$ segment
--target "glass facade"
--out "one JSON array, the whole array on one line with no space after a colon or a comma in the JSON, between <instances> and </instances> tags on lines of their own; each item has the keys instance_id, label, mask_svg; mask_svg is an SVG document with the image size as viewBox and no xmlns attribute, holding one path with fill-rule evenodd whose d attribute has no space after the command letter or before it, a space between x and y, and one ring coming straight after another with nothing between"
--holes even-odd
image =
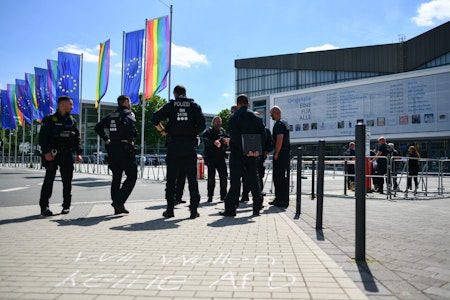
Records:
<instances>
[{"instance_id":1,"label":"glass facade","mask_svg":"<svg viewBox=\"0 0 450 300\"><path fill-rule=\"evenodd\" d=\"M307 88L323 85L347 81L367 78L384 75L388 73L362 72L325 71L305 70L267 69L236 69L236 95L244 93L251 97Z\"/></svg>"}]
</instances>

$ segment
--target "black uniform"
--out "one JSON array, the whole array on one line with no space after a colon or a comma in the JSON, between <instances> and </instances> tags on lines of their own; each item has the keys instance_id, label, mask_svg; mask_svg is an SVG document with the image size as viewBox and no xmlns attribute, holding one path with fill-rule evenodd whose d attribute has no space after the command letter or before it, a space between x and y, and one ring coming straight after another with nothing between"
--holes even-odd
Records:
<instances>
[{"instance_id":1,"label":"black uniform","mask_svg":"<svg viewBox=\"0 0 450 300\"><path fill-rule=\"evenodd\" d=\"M288 207L289 203L289 184L290 162L289 151L290 153L290 144L289 129L287 123L283 120L279 120L275 122L272 132L274 148L276 144L277 135L283 134L283 141L281 149L278 154L278 158L273 160L273 180L275 191L275 196L274 205L284 207Z\"/></svg>"},{"instance_id":2,"label":"black uniform","mask_svg":"<svg viewBox=\"0 0 450 300\"><path fill-rule=\"evenodd\" d=\"M259 156L258 161L258 170L259 182L261 191L263 190L264 184L265 168L264 163L266 158L264 157L264 153L261 153L263 154ZM243 190L242 195L241 202L249 201L248 195L250 191L250 186L249 188L248 180L246 175L245 173L242 179L242 184ZM270 130L266 128L266 140L264 144L263 145L263 152L267 152L268 153L272 151L273 151L273 146L272 141L271 134Z\"/></svg>"},{"instance_id":3,"label":"black uniform","mask_svg":"<svg viewBox=\"0 0 450 300\"><path fill-rule=\"evenodd\" d=\"M180 170L184 170L188 180L190 196L190 203L191 217L195 218L200 199L197 178L197 154L195 148L198 142L197 135L205 130L206 122L200 106L191 99L184 96L180 96L170 101L152 115L151 123L156 126L162 121L168 119L168 124L164 127L167 134L167 144L168 150L166 158L167 171L166 194L167 206L166 217L173 216L173 211L175 203L176 181Z\"/></svg>"},{"instance_id":4,"label":"black uniform","mask_svg":"<svg viewBox=\"0 0 450 300\"><path fill-rule=\"evenodd\" d=\"M136 123L136 119L132 110L120 104L115 111L109 114L98 123L96 125L94 129L96 132L105 142L110 138L110 144L105 146L108 153L108 165L112 173L111 193L112 205L115 209L115 213L127 212L123 206L134 188L137 178L137 165L135 155L135 150L133 140L137 136ZM124 171L126 175L126 179L121 186L121 180ZM106 128L108 133L105 131Z\"/></svg>"},{"instance_id":5,"label":"black uniform","mask_svg":"<svg viewBox=\"0 0 450 300\"><path fill-rule=\"evenodd\" d=\"M82 151L80 144L80 136L76 121L70 114L62 115L58 112L47 116L43 118L39 135L39 143L43 155L52 152L56 154L53 161L48 161L42 156L42 163L46 170L44 182L41 189L40 200L41 214L49 207L49 200L52 194L53 184L58 167L59 165L63 187L63 210L70 208L71 202L71 183L73 175L74 163L72 155L75 151L77 155L81 155Z\"/></svg>"},{"instance_id":6,"label":"black uniform","mask_svg":"<svg viewBox=\"0 0 450 300\"><path fill-rule=\"evenodd\" d=\"M230 171L230 188L226 197L225 204L225 210L224 215L228 216L232 216L236 214L236 208L239 203L239 198L241 179L245 173L248 177L248 181L253 198L253 214L258 215L262 205L262 200L260 187L258 181L258 173L257 169L258 157L248 157L243 153L242 144L242 134L260 134L263 142L266 138L266 131L261 119L255 115L253 111L248 110L245 105L239 109L231 116L229 121L230 145L230 157L229 161Z\"/></svg>"},{"instance_id":7,"label":"black uniform","mask_svg":"<svg viewBox=\"0 0 450 300\"><path fill-rule=\"evenodd\" d=\"M215 173L217 169L219 176L220 189L220 193L221 201L225 199L227 191L227 168L225 159L227 146L222 139L229 138L225 131L222 127L217 131L214 127L210 127L203 133L203 137L205 146L204 156L205 154L205 162L208 168L208 181L207 185L208 201L212 198L214 194L215 182ZM216 140L220 140L222 146L216 147L214 143Z\"/></svg>"}]
</instances>

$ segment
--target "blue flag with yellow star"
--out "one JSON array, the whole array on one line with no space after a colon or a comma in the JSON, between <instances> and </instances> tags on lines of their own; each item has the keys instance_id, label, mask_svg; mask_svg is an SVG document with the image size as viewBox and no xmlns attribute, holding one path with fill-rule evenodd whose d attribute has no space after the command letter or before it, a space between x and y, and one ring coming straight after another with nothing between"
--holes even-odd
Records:
<instances>
[{"instance_id":1,"label":"blue flag with yellow star","mask_svg":"<svg viewBox=\"0 0 450 300\"><path fill-rule=\"evenodd\" d=\"M48 88L48 70L46 69L35 67L35 82L36 96L38 104L38 111L39 119L42 120L44 116L51 114L52 112L50 100L50 94Z\"/></svg>"},{"instance_id":2,"label":"blue flag with yellow star","mask_svg":"<svg viewBox=\"0 0 450 300\"><path fill-rule=\"evenodd\" d=\"M132 32L126 33L125 38L125 49L123 65L123 94L129 96L131 100L132 104L139 104L140 101L139 96L139 92L141 80L142 68L143 47L144 35L144 30L140 30Z\"/></svg>"},{"instance_id":3,"label":"blue flag with yellow star","mask_svg":"<svg viewBox=\"0 0 450 300\"><path fill-rule=\"evenodd\" d=\"M77 54L68 53L64 52L58 52L58 80L56 89L58 98L61 96L69 96L73 101L73 107L72 114L79 114L80 90L81 85L80 82L80 78L81 56Z\"/></svg>"}]
</instances>

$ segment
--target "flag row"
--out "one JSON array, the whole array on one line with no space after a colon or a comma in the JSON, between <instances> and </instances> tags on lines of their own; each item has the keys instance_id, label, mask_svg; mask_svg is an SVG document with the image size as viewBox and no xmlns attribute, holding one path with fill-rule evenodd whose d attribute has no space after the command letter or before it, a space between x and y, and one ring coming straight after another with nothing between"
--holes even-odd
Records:
<instances>
[{"instance_id":1,"label":"flag row","mask_svg":"<svg viewBox=\"0 0 450 300\"><path fill-rule=\"evenodd\" d=\"M47 60L47 69L35 67L35 74L25 73L25 79L16 79L14 84L7 84L7 89L1 91L2 125L3 129L14 129L18 126L23 126L24 122L31 124L34 120L40 121L45 116L56 111L57 97L66 95L72 98L74 105L72 113L79 114L81 95L81 77L82 55L63 52L58 52L58 60ZM146 28L124 34L124 52L122 66L122 93L129 96L134 104L139 104L139 91L141 86L142 76L144 71L144 99L148 99L163 90L167 85L168 74L170 69L170 32L168 16L146 21ZM110 39L100 45L95 104L96 108L106 93L108 87L110 64Z\"/></svg>"}]
</instances>

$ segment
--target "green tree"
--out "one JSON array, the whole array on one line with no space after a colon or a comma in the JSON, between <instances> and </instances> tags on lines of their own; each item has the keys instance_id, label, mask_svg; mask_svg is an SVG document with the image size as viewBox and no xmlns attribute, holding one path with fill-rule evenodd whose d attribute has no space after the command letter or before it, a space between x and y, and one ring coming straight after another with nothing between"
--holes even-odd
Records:
<instances>
[{"instance_id":1,"label":"green tree","mask_svg":"<svg viewBox=\"0 0 450 300\"><path fill-rule=\"evenodd\" d=\"M218 116L220 116L222 120L222 126L228 133L228 124L230 116L230 110L228 109L223 109L223 110L219 112Z\"/></svg>"},{"instance_id":2,"label":"green tree","mask_svg":"<svg viewBox=\"0 0 450 300\"><path fill-rule=\"evenodd\" d=\"M144 141L145 145L145 149L152 148L156 148L160 144L165 144L165 139L156 129L150 121L151 118L154 112L167 103L167 100L156 95L146 101L145 102ZM137 144L140 145L141 143L142 117L142 103L135 105L133 105L132 109L136 116L136 125L138 132ZM140 94L140 98L143 96Z\"/></svg>"}]
</instances>

